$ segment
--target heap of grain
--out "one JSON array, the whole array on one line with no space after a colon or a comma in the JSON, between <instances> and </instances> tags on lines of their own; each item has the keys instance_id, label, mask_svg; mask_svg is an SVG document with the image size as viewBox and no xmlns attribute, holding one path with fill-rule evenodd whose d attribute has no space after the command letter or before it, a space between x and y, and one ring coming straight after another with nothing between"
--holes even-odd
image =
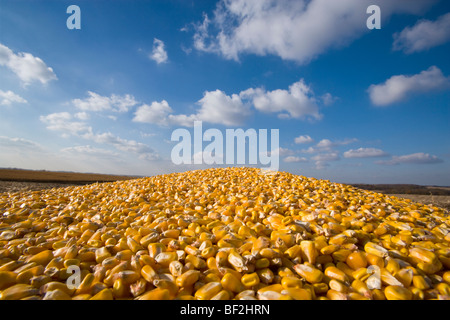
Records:
<instances>
[{"instance_id":1,"label":"heap of grain","mask_svg":"<svg viewBox=\"0 0 450 320\"><path fill-rule=\"evenodd\" d=\"M0 299L146 299L361 299L450 299L450 219L446 210L376 193L360 190L350 186L284 173L263 174L260 170L251 168L225 168L191 171L118 182L38 191L0 194ZM66 281L78 270L79 285L75 288Z\"/></svg>"}]
</instances>

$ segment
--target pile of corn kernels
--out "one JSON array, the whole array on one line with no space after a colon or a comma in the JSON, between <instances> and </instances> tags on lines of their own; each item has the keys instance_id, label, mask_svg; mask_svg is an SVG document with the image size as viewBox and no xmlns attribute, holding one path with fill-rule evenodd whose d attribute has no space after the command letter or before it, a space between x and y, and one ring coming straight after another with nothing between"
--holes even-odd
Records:
<instances>
[{"instance_id":1,"label":"pile of corn kernels","mask_svg":"<svg viewBox=\"0 0 450 320\"><path fill-rule=\"evenodd\" d=\"M175 299L224 300L337 300L409 300L450 299L450 217L446 210L344 185L282 172L267 174L255 168L220 168L169 174L140 179L36 191L0 194L0 299L88 300L137 299L144 300Z\"/></svg>"}]
</instances>

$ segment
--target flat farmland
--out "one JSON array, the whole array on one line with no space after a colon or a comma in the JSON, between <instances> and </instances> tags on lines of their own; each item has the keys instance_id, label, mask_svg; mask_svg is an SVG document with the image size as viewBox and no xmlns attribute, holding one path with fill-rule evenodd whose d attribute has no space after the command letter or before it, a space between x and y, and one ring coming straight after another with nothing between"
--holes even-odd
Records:
<instances>
[{"instance_id":1,"label":"flat farmland","mask_svg":"<svg viewBox=\"0 0 450 320\"><path fill-rule=\"evenodd\" d=\"M0 192L13 192L29 190L33 191L52 188L65 187L72 185L84 185L99 182L109 182L139 178L140 177L134 176L112 175L89 173L63 172L36 170L8 169L0 169Z\"/></svg>"}]
</instances>

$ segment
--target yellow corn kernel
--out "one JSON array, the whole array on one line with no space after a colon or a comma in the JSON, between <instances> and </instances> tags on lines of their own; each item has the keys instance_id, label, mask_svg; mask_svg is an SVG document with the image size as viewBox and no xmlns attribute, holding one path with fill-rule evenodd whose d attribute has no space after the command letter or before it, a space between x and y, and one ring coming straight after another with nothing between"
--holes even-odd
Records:
<instances>
[{"instance_id":1,"label":"yellow corn kernel","mask_svg":"<svg viewBox=\"0 0 450 320\"><path fill-rule=\"evenodd\" d=\"M442 277L445 282L449 284L450 284L450 271L446 271L446 273L445 271Z\"/></svg>"},{"instance_id":2,"label":"yellow corn kernel","mask_svg":"<svg viewBox=\"0 0 450 320\"><path fill-rule=\"evenodd\" d=\"M194 297L200 300L210 300L217 294L221 291L223 287L222 286L220 282L209 282L196 291Z\"/></svg>"},{"instance_id":3,"label":"yellow corn kernel","mask_svg":"<svg viewBox=\"0 0 450 320\"><path fill-rule=\"evenodd\" d=\"M349 300L349 298L347 294L342 292L336 291L332 289L331 289L327 291L326 297L331 300Z\"/></svg>"},{"instance_id":4,"label":"yellow corn kernel","mask_svg":"<svg viewBox=\"0 0 450 320\"><path fill-rule=\"evenodd\" d=\"M298 264L294 266L294 270L307 281L310 283L318 283L322 281L324 273L311 265L302 264Z\"/></svg>"},{"instance_id":5,"label":"yellow corn kernel","mask_svg":"<svg viewBox=\"0 0 450 320\"><path fill-rule=\"evenodd\" d=\"M294 288L301 288L303 287L303 283L302 280L294 276L284 276L283 278L282 276L281 284L285 289Z\"/></svg>"},{"instance_id":6,"label":"yellow corn kernel","mask_svg":"<svg viewBox=\"0 0 450 320\"><path fill-rule=\"evenodd\" d=\"M31 296L39 294L39 290L29 285L25 284L16 284L12 286L11 286L4 290L0 293L0 300L18 300Z\"/></svg>"},{"instance_id":7,"label":"yellow corn kernel","mask_svg":"<svg viewBox=\"0 0 450 320\"><path fill-rule=\"evenodd\" d=\"M272 282L274 279L274 274L271 269L267 268L262 268L264 269L258 269L256 272L258 275L261 283L267 284L272 283Z\"/></svg>"},{"instance_id":8,"label":"yellow corn kernel","mask_svg":"<svg viewBox=\"0 0 450 320\"><path fill-rule=\"evenodd\" d=\"M373 297L372 292L364 282L360 280L356 279L352 282L351 286L354 291L367 298L372 299Z\"/></svg>"},{"instance_id":9,"label":"yellow corn kernel","mask_svg":"<svg viewBox=\"0 0 450 320\"><path fill-rule=\"evenodd\" d=\"M30 257L25 261L28 263L33 263L33 262L39 265L46 266L53 258L53 252L50 250L45 250L43 251L38 253Z\"/></svg>"},{"instance_id":10,"label":"yellow corn kernel","mask_svg":"<svg viewBox=\"0 0 450 320\"><path fill-rule=\"evenodd\" d=\"M144 265L141 269L141 275L147 282L152 283L154 280L159 278L159 276L155 270L149 265Z\"/></svg>"},{"instance_id":11,"label":"yellow corn kernel","mask_svg":"<svg viewBox=\"0 0 450 320\"><path fill-rule=\"evenodd\" d=\"M31 281L30 280L32 277L40 275L44 273L44 268L42 265L38 265L38 266L33 267L21 272L22 273L17 274L17 275L16 279L17 283L22 283L27 284Z\"/></svg>"},{"instance_id":12,"label":"yellow corn kernel","mask_svg":"<svg viewBox=\"0 0 450 320\"><path fill-rule=\"evenodd\" d=\"M340 247L339 245L331 244L332 245L328 245L322 248L320 251L323 255L330 255L334 252L338 250Z\"/></svg>"},{"instance_id":13,"label":"yellow corn kernel","mask_svg":"<svg viewBox=\"0 0 450 320\"><path fill-rule=\"evenodd\" d=\"M153 281L153 285L158 288L163 289L165 289L169 291L171 297L174 297L178 291L179 288L178 287L174 281L166 279L156 279Z\"/></svg>"},{"instance_id":14,"label":"yellow corn kernel","mask_svg":"<svg viewBox=\"0 0 450 320\"><path fill-rule=\"evenodd\" d=\"M400 269L400 265L399 264L395 259L391 258L387 258L387 263L385 267L391 274L395 276Z\"/></svg>"},{"instance_id":15,"label":"yellow corn kernel","mask_svg":"<svg viewBox=\"0 0 450 320\"><path fill-rule=\"evenodd\" d=\"M241 280L242 284L246 287L252 287L257 285L260 283L260 279L257 273L255 271L254 273L246 274L242 276Z\"/></svg>"},{"instance_id":16,"label":"yellow corn kernel","mask_svg":"<svg viewBox=\"0 0 450 320\"><path fill-rule=\"evenodd\" d=\"M431 288L431 283L428 282L423 276L419 275L415 275L412 280L414 287L421 290L426 290Z\"/></svg>"},{"instance_id":17,"label":"yellow corn kernel","mask_svg":"<svg viewBox=\"0 0 450 320\"><path fill-rule=\"evenodd\" d=\"M197 270L188 270L181 275L176 278L176 284L180 287L189 287L191 286L199 280L200 272Z\"/></svg>"},{"instance_id":18,"label":"yellow corn kernel","mask_svg":"<svg viewBox=\"0 0 450 320\"><path fill-rule=\"evenodd\" d=\"M231 266L233 266L234 269L240 272L245 270L247 269L245 260L244 259L237 251L233 250L228 254L228 255L227 259Z\"/></svg>"},{"instance_id":19,"label":"yellow corn kernel","mask_svg":"<svg viewBox=\"0 0 450 320\"><path fill-rule=\"evenodd\" d=\"M342 282L338 280L334 279L331 279L328 284L329 288L333 290L341 292L346 293L349 291L349 287Z\"/></svg>"},{"instance_id":20,"label":"yellow corn kernel","mask_svg":"<svg viewBox=\"0 0 450 320\"><path fill-rule=\"evenodd\" d=\"M111 253L108 251L107 247L103 247L98 249L95 251L95 259L97 263L102 263L106 258L111 257Z\"/></svg>"},{"instance_id":21,"label":"yellow corn kernel","mask_svg":"<svg viewBox=\"0 0 450 320\"><path fill-rule=\"evenodd\" d=\"M383 290L379 289L373 289L372 292L373 300L386 300L385 294L384 294Z\"/></svg>"},{"instance_id":22,"label":"yellow corn kernel","mask_svg":"<svg viewBox=\"0 0 450 320\"><path fill-rule=\"evenodd\" d=\"M326 293L329 289L329 288L328 284L322 282L320 283L316 283L312 284L312 288L315 294L316 295L320 295Z\"/></svg>"},{"instance_id":23,"label":"yellow corn kernel","mask_svg":"<svg viewBox=\"0 0 450 320\"><path fill-rule=\"evenodd\" d=\"M344 262L352 252L351 250L345 249L340 249L332 253L333 260L337 262Z\"/></svg>"},{"instance_id":24,"label":"yellow corn kernel","mask_svg":"<svg viewBox=\"0 0 450 320\"><path fill-rule=\"evenodd\" d=\"M102 290L89 299L90 300L114 300L113 293L111 289L106 288Z\"/></svg>"},{"instance_id":25,"label":"yellow corn kernel","mask_svg":"<svg viewBox=\"0 0 450 320\"><path fill-rule=\"evenodd\" d=\"M418 259L426 263L432 264L433 263L437 261L437 259L436 255L432 252L428 250L422 248L414 247L416 248L411 248L409 251L409 255L414 258Z\"/></svg>"},{"instance_id":26,"label":"yellow corn kernel","mask_svg":"<svg viewBox=\"0 0 450 320\"><path fill-rule=\"evenodd\" d=\"M366 254L366 257L369 264L370 265L378 266L380 268L384 268L385 263L383 258L373 254L368 253L370 254Z\"/></svg>"},{"instance_id":27,"label":"yellow corn kernel","mask_svg":"<svg viewBox=\"0 0 450 320\"><path fill-rule=\"evenodd\" d=\"M389 285L391 286L387 286L384 290L384 293L386 297L387 300L412 300L413 296L411 291L401 286L395 286Z\"/></svg>"},{"instance_id":28,"label":"yellow corn kernel","mask_svg":"<svg viewBox=\"0 0 450 320\"><path fill-rule=\"evenodd\" d=\"M231 297L230 293L226 290L221 290L220 292L213 296L210 300L230 300L231 298Z\"/></svg>"},{"instance_id":29,"label":"yellow corn kernel","mask_svg":"<svg viewBox=\"0 0 450 320\"><path fill-rule=\"evenodd\" d=\"M401 268L395 275L395 277L404 285L402 286L409 287L412 283L413 277L414 275L412 270L408 268Z\"/></svg>"},{"instance_id":30,"label":"yellow corn kernel","mask_svg":"<svg viewBox=\"0 0 450 320\"><path fill-rule=\"evenodd\" d=\"M155 262L159 265L163 267L168 267L172 261L174 261L178 259L178 256L176 252L160 252L155 258Z\"/></svg>"},{"instance_id":31,"label":"yellow corn kernel","mask_svg":"<svg viewBox=\"0 0 450 320\"><path fill-rule=\"evenodd\" d=\"M367 267L368 264L366 256L364 252L360 251L355 251L348 255L345 261L348 266L354 270Z\"/></svg>"},{"instance_id":32,"label":"yellow corn kernel","mask_svg":"<svg viewBox=\"0 0 450 320\"><path fill-rule=\"evenodd\" d=\"M281 291L281 294L285 295L289 295L292 299L297 300L312 300L312 297L310 291L302 288L293 287L289 287Z\"/></svg>"},{"instance_id":33,"label":"yellow corn kernel","mask_svg":"<svg viewBox=\"0 0 450 320\"><path fill-rule=\"evenodd\" d=\"M141 276L138 272L130 270L126 270L115 273L113 277L114 281L118 279L122 279L124 285L129 285L134 282L138 280Z\"/></svg>"},{"instance_id":34,"label":"yellow corn kernel","mask_svg":"<svg viewBox=\"0 0 450 320\"><path fill-rule=\"evenodd\" d=\"M135 253L141 250L143 250L143 246L142 248L141 244L131 237L128 237L127 240L127 244L130 249L133 253Z\"/></svg>"},{"instance_id":35,"label":"yellow corn kernel","mask_svg":"<svg viewBox=\"0 0 450 320\"><path fill-rule=\"evenodd\" d=\"M226 273L222 278L220 282L221 282L223 288L226 290L236 293L238 293L246 289L244 287L241 281L241 280L231 273Z\"/></svg>"},{"instance_id":36,"label":"yellow corn kernel","mask_svg":"<svg viewBox=\"0 0 450 320\"><path fill-rule=\"evenodd\" d=\"M437 284L435 288L439 291L441 295L450 296L450 285L442 282L442 283Z\"/></svg>"},{"instance_id":37,"label":"yellow corn kernel","mask_svg":"<svg viewBox=\"0 0 450 320\"><path fill-rule=\"evenodd\" d=\"M364 247L365 252L366 252L369 254L371 254L381 258L385 258L388 254L388 250L379 245L376 244L372 242L367 242Z\"/></svg>"},{"instance_id":38,"label":"yellow corn kernel","mask_svg":"<svg viewBox=\"0 0 450 320\"><path fill-rule=\"evenodd\" d=\"M346 274L341 270L336 267L332 266L330 266L325 269L324 274L329 278L338 280L342 282L348 282L349 280Z\"/></svg>"},{"instance_id":39,"label":"yellow corn kernel","mask_svg":"<svg viewBox=\"0 0 450 320\"><path fill-rule=\"evenodd\" d=\"M315 244L313 241L309 241L305 240L303 242L302 240L300 244L301 248L301 254L303 261L306 261L312 264L314 264L316 261L318 254Z\"/></svg>"},{"instance_id":40,"label":"yellow corn kernel","mask_svg":"<svg viewBox=\"0 0 450 320\"><path fill-rule=\"evenodd\" d=\"M66 293L63 291L59 289L54 289L56 290L46 292L46 293L43 298L43 300L71 300L71 297Z\"/></svg>"},{"instance_id":41,"label":"yellow corn kernel","mask_svg":"<svg viewBox=\"0 0 450 320\"><path fill-rule=\"evenodd\" d=\"M301 258L301 246L299 245L295 245L293 246L292 246L285 251L284 252L284 253L288 258L293 259L297 258Z\"/></svg>"},{"instance_id":42,"label":"yellow corn kernel","mask_svg":"<svg viewBox=\"0 0 450 320\"><path fill-rule=\"evenodd\" d=\"M95 278L94 274L90 273L88 274L87 274L81 282L77 289L76 288L75 295L87 294L91 292L90 291L95 280Z\"/></svg>"}]
</instances>

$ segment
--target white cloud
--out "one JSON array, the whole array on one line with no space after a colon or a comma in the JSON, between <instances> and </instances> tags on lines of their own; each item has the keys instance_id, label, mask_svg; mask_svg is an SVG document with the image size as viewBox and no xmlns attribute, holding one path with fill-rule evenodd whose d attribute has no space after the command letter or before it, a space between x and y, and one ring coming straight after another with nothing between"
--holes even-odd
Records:
<instances>
[{"instance_id":1,"label":"white cloud","mask_svg":"<svg viewBox=\"0 0 450 320\"><path fill-rule=\"evenodd\" d=\"M382 84L375 85L371 85L368 90L369 95L372 103L377 106L386 106L403 100L412 94L423 93L446 88L450 86L450 78L444 76L441 70L435 66L431 66L430 68L412 76L402 75L396 75L391 77Z\"/></svg>"},{"instance_id":2,"label":"white cloud","mask_svg":"<svg viewBox=\"0 0 450 320\"><path fill-rule=\"evenodd\" d=\"M58 131L63 132L63 136L67 137L74 135L76 136L86 134L91 132L92 128L88 126L85 122L73 121L73 118L71 114L67 112L61 112L59 113L54 113L44 116L40 116L40 120L47 125L47 129L54 131Z\"/></svg>"},{"instance_id":3,"label":"white cloud","mask_svg":"<svg viewBox=\"0 0 450 320\"><path fill-rule=\"evenodd\" d=\"M16 149L20 149L30 151L43 151L43 149L41 145L33 141L22 138L12 138L4 136L0 136L0 145L3 148Z\"/></svg>"},{"instance_id":4,"label":"white cloud","mask_svg":"<svg viewBox=\"0 0 450 320\"><path fill-rule=\"evenodd\" d=\"M329 166L329 162L333 161L337 161L340 160L339 154L335 151L330 151L332 152L318 154L315 156L310 159L314 161L315 161L316 169L320 170L328 166Z\"/></svg>"},{"instance_id":5,"label":"white cloud","mask_svg":"<svg viewBox=\"0 0 450 320\"><path fill-rule=\"evenodd\" d=\"M323 95L322 94L321 99L322 101L325 106L329 106L333 104L338 98L333 96L329 93L327 93Z\"/></svg>"},{"instance_id":6,"label":"white cloud","mask_svg":"<svg viewBox=\"0 0 450 320\"><path fill-rule=\"evenodd\" d=\"M4 91L0 90L0 105L9 106L14 103L27 103L27 101L23 98L20 96L9 90L8 91Z\"/></svg>"},{"instance_id":7,"label":"white cloud","mask_svg":"<svg viewBox=\"0 0 450 320\"><path fill-rule=\"evenodd\" d=\"M131 95L127 94L123 96L119 96L114 94L109 97L102 96L92 91L88 91L88 98L82 99L73 99L72 104L77 108L84 111L100 112L101 111L127 112L131 107L135 106L138 102Z\"/></svg>"},{"instance_id":8,"label":"white cloud","mask_svg":"<svg viewBox=\"0 0 450 320\"><path fill-rule=\"evenodd\" d=\"M99 144L110 145L120 151L128 153L133 153L138 155L139 159L146 160L154 160L159 159L159 155L151 148L147 145L133 140L124 139L109 132L103 133L94 133L92 127L87 124L86 122L74 121L72 115L67 112L63 112L59 113L55 113L40 117L40 120L47 125L47 129L62 132L64 137L74 136L93 141Z\"/></svg>"},{"instance_id":9,"label":"white cloud","mask_svg":"<svg viewBox=\"0 0 450 320\"><path fill-rule=\"evenodd\" d=\"M110 158L117 157L121 156L119 154L110 150L100 148L96 148L89 145L84 145L86 146L77 146L65 148L60 151L65 153L72 154L77 154L90 156L99 157L105 157Z\"/></svg>"},{"instance_id":10,"label":"white cloud","mask_svg":"<svg viewBox=\"0 0 450 320\"><path fill-rule=\"evenodd\" d=\"M301 80L290 85L288 90L278 89L271 91L266 91L260 88L255 89L251 88L240 93L240 97L251 99L255 108L259 111L267 113L278 113L283 118L288 118L303 119L308 117L321 120L322 116L319 112L317 101L310 87L301 78Z\"/></svg>"},{"instance_id":11,"label":"white cloud","mask_svg":"<svg viewBox=\"0 0 450 320\"><path fill-rule=\"evenodd\" d=\"M308 135L302 135L300 136L295 138L294 141L297 144L303 144L312 143L314 140Z\"/></svg>"},{"instance_id":12,"label":"white cloud","mask_svg":"<svg viewBox=\"0 0 450 320\"><path fill-rule=\"evenodd\" d=\"M310 118L319 119L323 116L319 113L319 107L316 99L310 87L301 78L301 80L289 86L289 90L278 89L271 91L266 91L261 88L252 88L242 91L238 94L227 95L224 91L218 89L213 91L205 91L202 99L197 101L198 109L193 113L189 115L183 114L175 114L173 110L165 100L158 102L154 102L150 105L143 105L138 108L135 114L133 121L138 122L158 124L164 126L168 125L193 126L194 121L202 121L215 124L222 124L228 126L241 126L252 113L252 107L258 111L266 113L278 113L279 118L287 119L291 118L302 119Z\"/></svg>"},{"instance_id":13,"label":"white cloud","mask_svg":"<svg viewBox=\"0 0 450 320\"><path fill-rule=\"evenodd\" d=\"M128 153L133 153L138 154L141 159L151 160L155 160L159 158L159 157L155 151L147 145L133 140L129 140L121 138L109 132L103 133L93 134L91 129L91 132L86 134L81 137L88 139L100 144L112 145L118 150Z\"/></svg>"},{"instance_id":14,"label":"white cloud","mask_svg":"<svg viewBox=\"0 0 450 320\"><path fill-rule=\"evenodd\" d=\"M206 15L201 23L197 24L197 29L193 39L196 50L218 53L227 59L239 60L239 56L244 53L264 56L268 54L275 55L287 60L293 60L299 63L306 63L330 49L343 47L367 32L366 23L367 16L366 11L367 7L373 4L373 0L353 0L339 1L317 0L287 0L283 1L271 0L220 0L211 19ZM377 4L382 8L382 19L386 21L393 13L423 13L434 1L425 0L405 1L378 0Z\"/></svg>"},{"instance_id":15,"label":"white cloud","mask_svg":"<svg viewBox=\"0 0 450 320\"><path fill-rule=\"evenodd\" d=\"M432 164L439 163L443 162L443 160L434 155L431 155L427 153L416 153L407 155L399 156L393 156L391 160L385 161L379 161L376 163L380 164L387 165L412 164Z\"/></svg>"},{"instance_id":16,"label":"white cloud","mask_svg":"<svg viewBox=\"0 0 450 320\"><path fill-rule=\"evenodd\" d=\"M427 50L433 47L438 46L447 42L450 41L450 13L446 13L438 18L436 21L424 20L420 20L412 27L407 27L399 33L394 34L393 50L402 50L408 54Z\"/></svg>"},{"instance_id":17,"label":"white cloud","mask_svg":"<svg viewBox=\"0 0 450 320\"><path fill-rule=\"evenodd\" d=\"M204 121L204 122L234 126L242 124L245 119L250 113L249 107L244 104L239 96L235 94L229 96L219 89L214 91L205 91L203 98L196 103L200 106L196 113L190 115L178 114L172 114L173 110L165 100L161 102L153 102L150 106L146 105L141 106L137 109L133 121L139 122L150 123L161 125L168 125L193 126L194 121Z\"/></svg>"},{"instance_id":18,"label":"white cloud","mask_svg":"<svg viewBox=\"0 0 450 320\"><path fill-rule=\"evenodd\" d=\"M361 158L378 157L382 157L387 155L387 153L380 149L372 148L360 148L358 149L351 149L343 153L344 158Z\"/></svg>"},{"instance_id":19,"label":"white cloud","mask_svg":"<svg viewBox=\"0 0 450 320\"><path fill-rule=\"evenodd\" d=\"M168 58L168 55L165 49L165 47L164 42L156 38L154 38L153 44L153 48L152 52L149 57L153 60L155 61L159 64L167 62Z\"/></svg>"},{"instance_id":20,"label":"white cloud","mask_svg":"<svg viewBox=\"0 0 450 320\"><path fill-rule=\"evenodd\" d=\"M5 66L15 73L24 84L27 85L34 81L38 81L44 84L52 80L58 80L52 68L47 66L41 58L36 57L29 53L20 52L16 54L9 48L1 44L0 45L0 66Z\"/></svg>"},{"instance_id":21,"label":"white cloud","mask_svg":"<svg viewBox=\"0 0 450 320\"><path fill-rule=\"evenodd\" d=\"M150 105L145 104L140 106L136 111L133 121L137 122L150 123L162 125L168 125L168 115L173 112L172 108L169 105L164 99L160 102L154 102Z\"/></svg>"},{"instance_id":22,"label":"white cloud","mask_svg":"<svg viewBox=\"0 0 450 320\"><path fill-rule=\"evenodd\" d=\"M88 113L84 112L78 112L80 113L76 113L74 116L74 117L79 119L82 120L88 120L90 117Z\"/></svg>"},{"instance_id":23,"label":"white cloud","mask_svg":"<svg viewBox=\"0 0 450 320\"><path fill-rule=\"evenodd\" d=\"M318 142L315 146L312 146L307 149L303 149L301 152L310 154L328 152L332 151L333 148L350 144L359 141L355 138L350 138L352 139L346 139L342 140L332 141L329 139L323 139Z\"/></svg>"},{"instance_id":24,"label":"white cloud","mask_svg":"<svg viewBox=\"0 0 450 320\"><path fill-rule=\"evenodd\" d=\"M233 94L230 96L226 95L223 91L219 90L207 91L198 103L201 107L197 114L197 118L202 121L233 126L242 124L244 120L249 114L249 107L245 105L237 94Z\"/></svg>"},{"instance_id":25,"label":"white cloud","mask_svg":"<svg viewBox=\"0 0 450 320\"><path fill-rule=\"evenodd\" d=\"M309 161L304 157L290 156L287 157L283 159L285 160L282 161L286 162L291 163L306 162Z\"/></svg>"},{"instance_id":26,"label":"white cloud","mask_svg":"<svg viewBox=\"0 0 450 320\"><path fill-rule=\"evenodd\" d=\"M317 161L325 162L332 161L336 161L340 159L338 153L336 152L332 152L328 153L325 153L319 154L311 158L312 160Z\"/></svg>"}]
</instances>

